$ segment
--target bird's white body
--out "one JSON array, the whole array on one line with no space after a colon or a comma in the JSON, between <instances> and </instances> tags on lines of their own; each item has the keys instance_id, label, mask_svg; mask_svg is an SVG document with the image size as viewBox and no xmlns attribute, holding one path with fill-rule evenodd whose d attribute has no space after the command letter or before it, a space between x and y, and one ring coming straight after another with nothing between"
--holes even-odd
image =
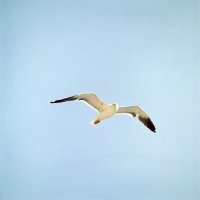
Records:
<instances>
[{"instance_id":1,"label":"bird's white body","mask_svg":"<svg viewBox=\"0 0 200 200\"><path fill-rule=\"evenodd\" d=\"M96 118L90 123L95 124L97 124L94 122L96 122L100 121L99 122L107 118L109 118L113 116L117 111L118 110L118 106L115 102L114 104L106 104L100 111L99 109L99 113L97 117L98 118Z\"/></svg>"},{"instance_id":2,"label":"bird's white body","mask_svg":"<svg viewBox=\"0 0 200 200\"><path fill-rule=\"evenodd\" d=\"M139 120L152 131L155 132L155 127L148 115L138 106L131 106L117 107L119 106L115 103L111 104L108 104L100 99L95 93L84 93L86 94L81 94L72 96L67 98L58 100L51 102L52 103L59 103L63 102L70 101L78 100L83 102L94 109L98 112L98 116L90 123L95 124L97 124L104 119L112 117L115 114L127 114L133 116L131 117L135 117L137 114Z\"/></svg>"}]
</instances>

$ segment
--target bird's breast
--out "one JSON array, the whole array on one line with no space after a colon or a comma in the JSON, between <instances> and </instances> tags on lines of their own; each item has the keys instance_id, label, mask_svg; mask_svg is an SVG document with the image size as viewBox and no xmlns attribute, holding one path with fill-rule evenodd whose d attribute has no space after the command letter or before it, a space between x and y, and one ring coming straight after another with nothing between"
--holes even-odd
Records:
<instances>
[{"instance_id":1,"label":"bird's breast","mask_svg":"<svg viewBox=\"0 0 200 200\"><path fill-rule=\"evenodd\" d=\"M108 118L114 115L115 114L117 110L115 106L110 105L108 106L102 110L101 115L103 118Z\"/></svg>"}]
</instances>

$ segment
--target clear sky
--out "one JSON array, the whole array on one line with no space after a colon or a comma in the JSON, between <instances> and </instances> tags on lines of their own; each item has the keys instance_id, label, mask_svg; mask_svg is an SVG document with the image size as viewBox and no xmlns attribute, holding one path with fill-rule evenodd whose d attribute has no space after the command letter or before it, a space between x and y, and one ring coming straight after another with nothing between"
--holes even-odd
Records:
<instances>
[{"instance_id":1,"label":"clear sky","mask_svg":"<svg viewBox=\"0 0 200 200\"><path fill-rule=\"evenodd\" d=\"M151 0L88 0L46 1L2 0L0 4L0 72L1 110L0 129L0 200L7 200L111 200L200 200L200 119L199 115L200 91L199 77L200 73L199 28L199 0L171 0L167 1ZM136 119L123 115L115 116L102 122L96 126L89 124L98 114L81 102L73 102L51 105L50 101L86 92L95 92L100 98L108 103L118 102L119 106L139 105L147 112L156 126L157 132L153 133Z\"/></svg>"}]
</instances>

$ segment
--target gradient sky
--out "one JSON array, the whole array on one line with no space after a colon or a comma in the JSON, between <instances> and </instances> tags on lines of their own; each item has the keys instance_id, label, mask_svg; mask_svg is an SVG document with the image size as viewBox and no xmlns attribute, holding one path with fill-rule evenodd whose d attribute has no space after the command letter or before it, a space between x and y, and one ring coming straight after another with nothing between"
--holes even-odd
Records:
<instances>
[{"instance_id":1,"label":"gradient sky","mask_svg":"<svg viewBox=\"0 0 200 200\"><path fill-rule=\"evenodd\" d=\"M200 119L199 115L200 91L199 76L200 72L199 29L199 1L173 0L166 1L150 0L97 0L37 1L1 0L0 5L0 79L1 102L0 145L0 200L7 200L105 200L196 200L200 199ZM95 111L78 101L52 105L50 101L86 92L94 92L103 100L109 103L117 102L119 106L130 105L139 105L147 112L156 126L157 132L153 133L136 119L122 115L112 117L95 126L89 123L98 115Z\"/></svg>"}]
</instances>

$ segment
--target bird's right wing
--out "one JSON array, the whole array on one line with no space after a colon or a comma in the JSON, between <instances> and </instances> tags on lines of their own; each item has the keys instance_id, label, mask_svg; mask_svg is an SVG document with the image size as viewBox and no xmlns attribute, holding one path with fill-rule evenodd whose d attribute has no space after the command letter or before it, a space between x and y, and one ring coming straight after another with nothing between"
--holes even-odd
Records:
<instances>
[{"instance_id":1,"label":"bird's right wing","mask_svg":"<svg viewBox=\"0 0 200 200\"><path fill-rule=\"evenodd\" d=\"M132 116L132 117L136 117L134 116L138 115L138 119L147 127L152 131L155 132L156 130L156 129L153 123L150 118L145 111L144 111L138 106L127 106L123 107L119 107L117 112L115 113L118 114L128 114Z\"/></svg>"},{"instance_id":2,"label":"bird's right wing","mask_svg":"<svg viewBox=\"0 0 200 200\"><path fill-rule=\"evenodd\" d=\"M72 96L67 98L62 99L53 101L54 102L49 102L52 103L60 103L64 102L77 100L81 101L85 103L89 106L96 110L96 111L100 111L104 109L108 104L103 101L94 93L84 93L86 94L81 94Z\"/></svg>"}]
</instances>

